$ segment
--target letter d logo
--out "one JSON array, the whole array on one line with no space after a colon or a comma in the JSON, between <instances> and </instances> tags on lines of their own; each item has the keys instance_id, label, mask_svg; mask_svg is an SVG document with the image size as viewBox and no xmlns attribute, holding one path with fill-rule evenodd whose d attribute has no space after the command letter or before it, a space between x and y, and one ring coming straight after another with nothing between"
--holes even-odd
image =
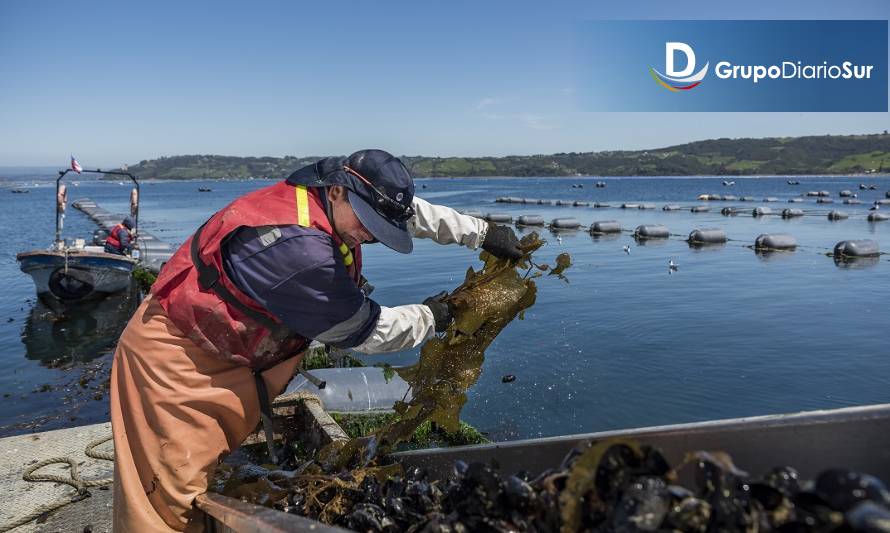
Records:
<instances>
[{"instance_id":1,"label":"letter d logo","mask_svg":"<svg viewBox=\"0 0 890 533\"><path fill-rule=\"evenodd\" d=\"M694 70L696 60L694 52L688 44L679 42L666 42L665 46L666 60L665 58L666 72L667 76L683 78L690 75ZM681 52L686 55L687 63L686 67L681 71L676 71L674 67L674 58L676 52Z\"/></svg>"},{"instance_id":2,"label":"letter d logo","mask_svg":"<svg viewBox=\"0 0 890 533\"><path fill-rule=\"evenodd\" d=\"M695 53L688 44L680 42L665 42L665 69L667 74L662 74L650 66L650 74L660 85L672 92L691 89L699 85L706 74L709 62L697 73L693 74L696 62ZM677 52L682 52L686 57L686 67L681 71L675 71L674 60Z\"/></svg>"}]
</instances>

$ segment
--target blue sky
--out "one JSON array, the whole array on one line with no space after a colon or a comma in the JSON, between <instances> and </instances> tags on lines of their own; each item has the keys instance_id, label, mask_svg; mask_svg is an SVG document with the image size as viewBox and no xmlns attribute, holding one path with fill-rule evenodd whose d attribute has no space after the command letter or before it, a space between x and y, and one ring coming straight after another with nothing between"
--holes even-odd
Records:
<instances>
[{"instance_id":1,"label":"blue sky","mask_svg":"<svg viewBox=\"0 0 890 533\"><path fill-rule=\"evenodd\" d=\"M884 1L608 2L351 2L50 2L9 0L0 4L0 165L64 165L72 152L87 166L108 166L175 154L282 155L328 155L373 146L408 155L497 155L649 148L715 137L749 137L876 132L890 128L887 113L595 113L578 111L576 77L581 62L574 46L579 21L606 19L888 19L890 3Z\"/></svg>"}]
</instances>

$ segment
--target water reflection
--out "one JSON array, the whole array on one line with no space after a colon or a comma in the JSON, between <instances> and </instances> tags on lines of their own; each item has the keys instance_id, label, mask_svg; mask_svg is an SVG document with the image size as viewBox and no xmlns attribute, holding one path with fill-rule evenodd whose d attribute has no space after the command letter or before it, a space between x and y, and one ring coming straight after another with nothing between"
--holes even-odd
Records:
<instances>
[{"instance_id":1,"label":"water reflection","mask_svg":"<svg viewBox=\"0 0 890 533\"><path fill-rule=\"evenodd\" d=\"M518 236L522 236L536 231L540 232L544 228L541 226L537 226L537 227L521 225L516 225L516 232Z\"/></svg>"},{"instance_id":2,"label":"water reflection","mask_svg":"<svg viewBox=\"0 0 890 533\"><path fill-rule=\"evenodd\" d=\"M699 242L687 241L689 248L692 252L710 252L719 251L723 249L727 244L722 242L716 243L711 243Z\"/></svg>"},{"instance_id":3,"label":"water reflection","mask_svg":"<svg viewBox=\"0 0 890 533\"><path fill-rule=\"evenodd\" d=\"M590 234L591 240L594 242L605 242L618 240L622 237L622 233L603 233L599 234Z\"/></svg>"},{"instance_id":4,"label":"water reflection","mask_svg":"<svg viewBox=\"0 0 890 533\"><path fill-rule=\"evenodd\" d=\"M755 254L757 258L764 262L780 261L793 259L794 253L790 251L772 250L767 250L755 249Z\"/></svg>"},{"instance_id":5,"label":"water reflection","mask_svg":"<svg viewBox=\"0 0 890 533\"><path fill-rule=\"evenodd\" d=\"M550 227L550 234L554 237L552 238L560 241L564 239L570 239L578 236L579 232L579 229L558 228Z\"/></svg>"},{"instance_id":6,"label":"water reflection","mask_svg":"<svg viewBox=\"0 0 890 533\"><path fill-rule=\"evenodd\" d=\"M880 263L880 256L860 257L850 257L834 256L834 263L839 268L848 269L872 268Z\"/></svg>"},{"instance_id":7,"label":"water reflection","mask_svg":"<svg viewBox=\"0 0 890 533\"><path fill-rule=\"evenodd\" d=\"M635 241L638 246L643 246L652 247L663 246L670 240L667 238L650 238L639 236L634 236Z\"/></svg>"},{"instance_id":8,"label":"water reflection","mask_svg":"<svg viewBox=\"0 0 890 533\"><path fill-rule=\"evenodd\" d=\"M138 303L138 296L133 292L124 292L99 300L68 307L63 313L59 314L38 300L27 318L22 335L22 341L25 346L27 359L39 361L41 365L54 367L66 363L91 361L113 348Z\"/></svg>"}]
</instances>

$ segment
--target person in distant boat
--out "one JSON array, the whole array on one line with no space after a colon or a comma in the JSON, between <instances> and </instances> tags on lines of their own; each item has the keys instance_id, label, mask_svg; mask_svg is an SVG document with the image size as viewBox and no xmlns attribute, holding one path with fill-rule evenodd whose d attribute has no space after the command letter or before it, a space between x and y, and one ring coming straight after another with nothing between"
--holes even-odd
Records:
<instances>
[{"instance_id":1,"label":"person in distant boat","mask_svg":"<svg viewBox=\"0 0 890 533\"><path fill-rule=\"evenodd\" d=\"M453 317L441 294L417 304L386 307L369 298L370 286L362 275L362 245L379 242L400 253L411 253L414 237L485 250L498 257L520 258L519 241L513 231L417 198L411 173L399 159L382 150L363 150L346 157L327 158L295 171L285 180L240 197L214 215L172 256L121 336L114 357L111 381L111 416L115 449L114 532L200 529L193 519L192 503L207 487L217 465L270 415L269 401L282 392L294 375L311 340L368 354L412 349L448 327Z\"/></svg>"},{"instance_id":2,"label":"person in distant boat","mask_svg":"<svg viewBox=\"0 0 890 533\"><path fill-rule=\"evenodd\" d=\"M122 222L113 227L105 241L104 252L120 255L128 255L131 250L131 241L133 236L131 232L134 226L134 221L130 216L126 216Z\"/></svg>"}]
</instances>

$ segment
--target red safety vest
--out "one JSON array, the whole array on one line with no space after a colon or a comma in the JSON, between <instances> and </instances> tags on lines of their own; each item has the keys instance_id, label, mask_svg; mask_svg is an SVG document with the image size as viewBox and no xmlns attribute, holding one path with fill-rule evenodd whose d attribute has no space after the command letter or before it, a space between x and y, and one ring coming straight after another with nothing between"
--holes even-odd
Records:
<instances>
[{"instance_id":1,"label":"red safety vest","mask_svg":"<svg viewBox=\"0 0 890 533\"><path fill-rule=\"evenodd\" d=\"M129 231L121 222L114 227L112 229L109 234L106 238L105 244L111 246L115 249L119 251L121 250L121 243L119 235L120 231Z\"/></svg>"},{"instance_id":2,"label":"red safety vest","mask_svg":"<svg viewBox=\"0 0 890 533\"><path fill-rule=\"evenodd\" d=\"M165 265L151 291L166 311L171 321L196 345L217 356L254 369L264 369L305 349L308 340L288 330L280 320L235 286L225 274L221 250L223 242L238 228L249 227L299 225L314 228L330 235L354 281L358 285L361 278L361 251L358 245L351 251L334 232L319 196L319 189L290 185L283 181L240 197L212 216L198 232L183 244ZM206 289L206 279L200 279L195 257L207 266L201 267L205 274L215 272L215 289ZM238 301L233 304L220 297L219 291L227 292ZM257 319L242 311L245 305L255 317L257 312L261 314ZM198 236L193 256L192 241Z\"/></svg>"}]
</instances>

